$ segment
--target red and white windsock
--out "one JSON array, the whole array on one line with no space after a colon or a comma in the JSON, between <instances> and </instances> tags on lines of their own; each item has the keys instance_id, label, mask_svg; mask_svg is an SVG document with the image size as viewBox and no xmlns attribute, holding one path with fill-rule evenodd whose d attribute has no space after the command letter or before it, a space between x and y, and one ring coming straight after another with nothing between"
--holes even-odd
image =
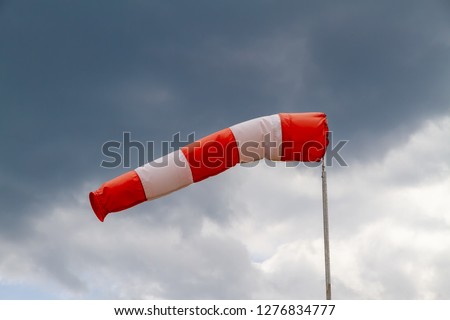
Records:
<instances>
[{"instance_id":1,"label":"red and white windsock","mask_svg":"<svg viewBox=\"0 0 450 320\"><path fill-rule=\"evenodd\" d=\"M155 199L220 173L240 163L255 161L265 158L275 161L292 161L315 162L319 161L324 157L328 142L328 129L326 115L322 113L281 113L249 120L219 131L205 137L134 170L128 172L105 183L97 190L89 194L90 202L93 209L100 221L104 221L107 214L129 208L145 201Z\"/></svg>"}]
</instances>

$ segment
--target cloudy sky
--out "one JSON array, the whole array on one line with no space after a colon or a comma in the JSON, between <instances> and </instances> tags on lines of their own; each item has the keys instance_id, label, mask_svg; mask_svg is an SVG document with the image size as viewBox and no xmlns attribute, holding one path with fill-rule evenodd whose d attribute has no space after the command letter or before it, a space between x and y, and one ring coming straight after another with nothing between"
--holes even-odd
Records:
<instances>
[{"instance_id":1,"label":"cloudy sky","mask_svg":"<svg viewBox=\"0 0 450 320\"><path fill-rule=\"evenodd\" d=\"M160 199L108 217L100 224L89 206L88 193L104 182L130 169L120 167L112 169L101 168L103 142L122 139L123 132L130 132L133 140L156 142L155 157L164 153L159 144L180 131L182 138L193 132L199 137L251 118L283 112L326 111L334 142L349 140L340 153L349 166L341 166L334 160L328 171L333 298L342 299L450 299L450 64L450 4L444 1L270 1L0 1L0 299L324 299L324 276L320 169L303 166L287 167L280 163L274 168L263 162L252 168L241 166ZM138 166L138 154L131 153L132 168Z\"/></svg>"}]
</instances>

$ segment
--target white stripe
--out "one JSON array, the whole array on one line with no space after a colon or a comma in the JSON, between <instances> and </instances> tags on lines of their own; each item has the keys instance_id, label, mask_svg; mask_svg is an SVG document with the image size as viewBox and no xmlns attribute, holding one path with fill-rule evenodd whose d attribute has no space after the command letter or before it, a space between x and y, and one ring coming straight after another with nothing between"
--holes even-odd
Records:
<instances>
[{"instance_id":1,"label":"white stripe","mask_svg":"<svg viewBox=\"0 0 450 320\"><path fill-rule=\"evenodd\" d=\"M152 200L158 198L167 194L185 187L193 183L192 173L189 165L183 153L179 150L178 150L149 163L142 167L135 169L141 180L147 199Z\"/></svg>"},{"instance_id":2,"label":"white stripe","mask_svg":"<svg viewBox=\"0 0 450 320\"><path fill-rule=\"evenodd\" d=\"M230 128L234 136L239 149L240 161L242 163L260 160L264 157L271 160L276 161L281 160L281 152L282 134L280 116L276 113L275 115L267 116L254 119L240 123L231 127Z\"/></svg>"}]
</instances>

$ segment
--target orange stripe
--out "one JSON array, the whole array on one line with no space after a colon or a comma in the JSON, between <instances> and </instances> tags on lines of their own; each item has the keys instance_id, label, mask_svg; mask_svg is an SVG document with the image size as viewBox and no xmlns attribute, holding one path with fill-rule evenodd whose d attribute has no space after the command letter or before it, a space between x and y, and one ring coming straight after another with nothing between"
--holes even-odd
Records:
<instances>
[{"instance_id":1,"label":"orange stripe","mask_svg":"<svg viewBox=\"0 0 450 320\"><path fill-rule=\"evenodd\" d=\"M197 182L218 174L236 165L239 161L239 151L232 131L228 127L194 142L182 148L181 149L189 164L192 172L193 182Z\"/></svg>"},{"instance_id":2,"label":"orange stripe","mask_svg":"<svg viewBox=\"0 0 450 320\"><path fill-rule=\"evenodd\" d=\"M325 113L279 113L282 130L282 161L303 161L308 162L319 161L324 157L328 142L328 129L326 117Z\"/></svg>"},{"instance_id":3,"label":"orange stripe","mask_svg":"<svg viewBox=\"0 0 450 320\"><path fill-rule=\"evenodd\" d=\"M98 190L91 192L89 196L92 207L99 220L103 222L107 214L123 210L143 202L147 200L145 194L141 181L137 173L133 170L104 183Z\"/></svg>"}]
</instances>

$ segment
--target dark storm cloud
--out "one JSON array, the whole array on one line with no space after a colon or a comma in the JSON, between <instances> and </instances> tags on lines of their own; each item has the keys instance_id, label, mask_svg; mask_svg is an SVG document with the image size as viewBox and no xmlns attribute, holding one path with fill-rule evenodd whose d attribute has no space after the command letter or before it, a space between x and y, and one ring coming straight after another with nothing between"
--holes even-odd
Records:
<instances>
[{"instance_id":1,"label":"dark storm cloud","mask_svg":"<svg viewBox=\"0 0 450 320\"><path fill-rule=\"evenodd\" d=\"M350 5L329 15L326 23L317 23L309 40L309 48L314 60L314 75L308 85L312 92L323 91L324 100L317 100L318 95L310 97L321 105L329 104L330 121L335 131L346 134L352 141L351 146L360 146L365 140L369 144L377 143L377 139L391 136L380 149L385 151L395 140L392 136L394 130L401 140L413 131L423 119L441 113L448 113L448 92L444 87L449 78L449 54L448 37L443 30L449 31L448 14L439 3L417 3L411 7L408 2L397 2L391 6L378 6L379 3L360 2L359 5ZM368 151L371 156L376 148L363 148L362 154Z\"/></svg>"},{"instance_id":2,"label":"dark storm cloud","mask_svg":"<svg viewBox=\"0 0 450 320\"><path fill-rule=\"evenodd\" d=\"M448 9L439 2L370 2L234 1L222 2L202 1L190 2L178 1L90 2L42 1L38 2L7 2L0 7L0 131L2 152L0 175L2 229L14 233L24 216L40 215L40 209L58 199L73 201L69 193L85 182L96 183L117 175L123 170L100 170L100 147L107 140L121 140L123 131L131 131L133 139L144 141L168 139L179 130L187 134L195 130L199 136L253 117L287 111L326 111L336 138L350 139L349 152L355 159L366 141L383 141L387 151L393 131L403 136L409 133L408 126L419 122L421 118L448 110L448 94L443 85L448 83L450 67Z\"/></svg>"}]
</instances>

